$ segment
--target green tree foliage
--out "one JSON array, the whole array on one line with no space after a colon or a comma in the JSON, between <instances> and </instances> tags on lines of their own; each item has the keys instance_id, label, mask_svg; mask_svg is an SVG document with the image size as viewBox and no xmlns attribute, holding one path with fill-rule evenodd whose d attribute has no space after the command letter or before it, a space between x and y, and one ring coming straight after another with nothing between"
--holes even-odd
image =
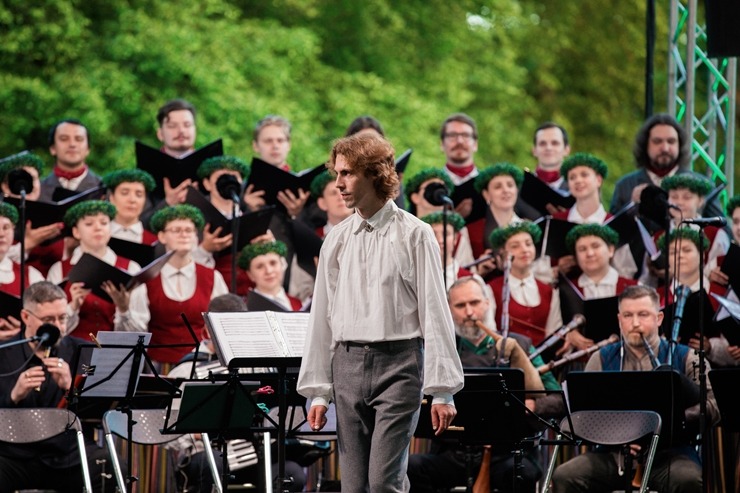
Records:
<instances>
[{"instance_id":1,"label":"green tree foliage","mask_svg":"<svg viewBox=\"0 0 740 493\"><path fill-rule=\"evenodd\" d=\"M156 145L156 109L169 98L182 97L196 104L199 146L223 137L226 152L250 160L252 131L256 122L267 114L282 114L293 123L291 162L298 170L324 162L333 139L342 135L351 120L366 113L379 118L399 153L411 146L414 150L409 171L443 162L438 136L440 122L450 113L464 110L477 120L481 137L477 165L510 160L525 168L534 164L530 153L533 128L546 119L562 122L571 132L575 150L592 152L605 159L611 168L607 191L620 174L632 169L631 142L643 116L644 52L644 4L636 0L619 3L619 8L605 2L557 2L553 0L462 0L458 2L423 0L358 2L353 0L203 0L172 3L151 1L7 0L0 8L0 157L29 148L51 161L46 144L48 127L63 117L78 117L90 127L92 152L89 161L97 171L134 166L134 141ZM656 87L665 86L665 55L656 62ZM659 21L658 52L664 50L667 11ZM665 98L658 96L655 110L663 110Z\"/></svg>"}]
</instances>

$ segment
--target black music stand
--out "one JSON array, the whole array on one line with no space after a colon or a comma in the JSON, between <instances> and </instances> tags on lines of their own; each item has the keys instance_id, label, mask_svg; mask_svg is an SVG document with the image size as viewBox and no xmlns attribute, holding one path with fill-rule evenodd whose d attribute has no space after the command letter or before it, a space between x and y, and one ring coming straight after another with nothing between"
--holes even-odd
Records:
<instances>
[{"instance_id":1,"label":"black music stand","mask_svg":"<svg viewBox=\"0 0 740 493\"><path fill-rule=\"evenodd\" d=\"M513 484L513 491L517 491L520 477L522 449L527 440L526 435L526 414L523 370L510 368L465 368L465 385L455 396L455 403L458 413L453 423L439 438L455 439L465 447L467 477L466 492L471 493L475 477L473 466L474 447L497 443L514 445L515 461ZM422 403L419 420L414 435L419 438L435 439L431 421L431 397L426 397Z\"/></svg>"},{"instance_id":2,"label":"black music stand","mask_svg":"<svg viewBox=\"0 0 740 493\"><path fill-rule=\"evenodd\" d=\"M221 382L200 380L183 382L182 394L178 409L174 410L174 398L166 413L163 434L206 433L215 437L215 441L222 452L222 489L226 490L230 477L227 456L227 439L241 437L253 432L252 421L259 407L253 396L260 387L260 383L252 380L250 375L239 375L236 370L231 370L225 381ZM170 425L170 416L174 420Z\"/></svg>"},{"instance_id":3,"label":"black music stand","mask_svg":"<svg viewBox=\"0 0 740 493\"><path fill-rule=\"evenodd\" d=\"M737 386L740 381L740 367L735 367L731 368L717 368L713 369L708 372L708 377L711 383L713 392L721 415L721 425L729 431L740 432L740 404L737 399Z\"/></svg>"},{"instance_id":4,"label":"black music stand","mask_svg":"<svg viewBox=\"0 0 740 493\"><path fill-rule=\"evenodd\" d=\"M91 348L94 356L97 351L98 358L91 357L91 361L114 361L112 370L102 369L106 372L102 378L96 378L92 384L87 379L100 374L99 369L92 365L83 368L84 379L76 380L68 395L68 407L75 412L88 400L105 403L109 408L113 408L127 415L127 431L129 439L133 434L134 419L131 412L135 407L135 395L142 367L145 363L155 376L159 377L158 373L146 351L147 347L162 347L162 345L154 346L146 346L145 341L147 333L115 333L119 337L134 336L137 340L135 344L107 344L103 347L95 344L82 344L76 349L72 368L77 368L81 353L87 348ZM164 388L169 388L169 398L179 394L179 389L162 378ZM127 448L127 458L129 469L133 462L133 451L130 439ZM129 474L126 482L128 492L133 491L133 483L139 479Z\"/></svg>"},{"instance_id":5,"label":"black music stand","mask_svg":"<svg viewBox=\"0 0 740 493\"><path fill-rule=\"evenodd\" d=\"M692 400L685 389L687 382L678 371L669 369L656 371L579 371L571 372L566 376L568 400L570 412L585 410L648 410L657 412L662 418L662 425L659 447L672 446L677 437L686 436L686 424L684 411L688 402ZM600 393L594 389L609 389Z\"/></svg>"}]
</instances>

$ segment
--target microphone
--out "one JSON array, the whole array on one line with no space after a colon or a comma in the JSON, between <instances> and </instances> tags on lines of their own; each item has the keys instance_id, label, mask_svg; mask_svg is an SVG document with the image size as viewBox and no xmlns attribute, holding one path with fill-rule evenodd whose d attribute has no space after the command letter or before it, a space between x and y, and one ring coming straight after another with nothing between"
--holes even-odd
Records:
<instances>
[{"instance_id":1,"label":"microphone","mask_svg":"<svg viewBox=\"0 0 740 493\"><path fill-rule=\"evenodd\" d=\"M673 324L671 334L671 341L677 342L678 340L680 328L682 322L683 314L687 298L692 293L689 287L685 285L679 285L675 291L675 307Z\"/></svg>"},{"instance_id":2,"label":"microphone","mask_svg":"<svg viewBox=\"0 0 740 493\"><path fill-rule=\"evenodd\" d=\"M8 173L8 183L11 193L18 195L31 192L33 189L33 176L25 170L21 168L15 168Z\"/></svg>"},{"instance_id":3,"label":"microphone","mask_svg":"<svg viewBox=\"0 0 740 493\"><path fill-rule=\"evenodd\" d=\"M437 182L429 183L425 188L424 195L425 200L431 204L437 206L438 206L447 204L454 208L454 204L449 195L449 191L445 184Z\"/></svg>"},{"instance_id":4,"label":"microphone","mask_svg":"<svg viewBox=\"0 0 740 493\"><path fill-rule=\"evenodd\" d=\"M705 226L715 226L719 227L724 226L728 223L725 217L716 216L716 217L701 218L691 219L687 219L680 222L687 224L693 224L704 227Z\"/></svg>"},{"instance_id":5,"label":"microphone","mask_svg":"<svg viewBox=\"0 0 740 493\"><path fill-rule=\"evenodd\" d=\"M241 185L235 176L228 174L223 174L217 179L216 184L217 191L222 197L230 199L238 204L240 200L239 196L241 191Z\"/></svg>"},{"instance_id":6,"label":"microphone","mask_svg":"<svg viewBox=\"0 0 740 493\"><path fill-rule=\"evenodd\" d=\"M50 348L55 345L60 338L61 332L59 328L52 324L48 323L45 323L39 327L36 334L32 339L39 342L40 346L46 348Z\"/></svg>"},{"instance_id":7,"label":"microphone","mask_svg":"<svg viewBox=\"0 0 740 493\"><path fill-rule=\"evenodd\" d=\"M649 185L641 192L638 210L640 215L647 217L660 224L664 222L668 213L668 209L673 209L680 212L680 208L668 202L668 196L666 191L659 187L654 185Z\"/></svg>"},{"instance_id":8,"label":"microphone","mask_svg":"<svg viewBox=\"0 0 740 493\"><path fill-rule=\"evenodd\" d=\"M529 355L530 361L536 357L554 344L559 340L564 338L569 332L585 324L587 319L581 314L575 314L570 322L562 327L552 334L542 343L538 346L534 352Z\"/></svg>"}]
</instances>

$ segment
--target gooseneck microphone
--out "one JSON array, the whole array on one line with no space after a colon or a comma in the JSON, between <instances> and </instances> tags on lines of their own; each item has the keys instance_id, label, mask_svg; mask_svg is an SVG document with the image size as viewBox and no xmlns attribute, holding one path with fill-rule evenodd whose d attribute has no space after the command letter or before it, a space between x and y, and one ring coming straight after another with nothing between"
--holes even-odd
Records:
<instances>
[{"instance_id":1,"label":"gooseneck microphone","mask_svg":"<svg viewBox=\"0 0 740 493\"><path fill-rule=\"evenodd\" d=\"M425 188L424 195L425 200L433 205L438 206L447 204L451 207L455 207L452 200L449 196L449 191L445 184L437 182L429 183Z\"/></svg>"},{"instance_id":2,"label":"gooseneck microphone","mask_svg":"<svg viewBox=\"0 0 740 493\"><path fill-rule=\"evenodd\" d=\"M727 221L725 217L716 216L716 217L699 218L691 219L687 219L680 222L687 224L692 224L702 226L712 226L721 227L726 225Z\"/></svg>"},{"instance_id":3,"label":"gooseneck microphone","mask_svg":"<svg viewBox=\"0 0 740 493\"><path fill-rule=\"evenodd\" d=\"M223 174L216 180L216 187L219 194L223 197L231 200L238 204L240 200L241 185L235 176L228 174Z\"/></svg>"},{"instance_id":4,"label":"gooseneck microphone","mask_svg":"<svg viewBox=\"0 0 740 493\"><path fill-rule=\"evenodd\" d=\"M54 346L60 338L61 332L59 328L52 324L48 323L43 323L38 329L33 339L39 343L41 347L50 348Z\"/></svg>"}]
</instances>

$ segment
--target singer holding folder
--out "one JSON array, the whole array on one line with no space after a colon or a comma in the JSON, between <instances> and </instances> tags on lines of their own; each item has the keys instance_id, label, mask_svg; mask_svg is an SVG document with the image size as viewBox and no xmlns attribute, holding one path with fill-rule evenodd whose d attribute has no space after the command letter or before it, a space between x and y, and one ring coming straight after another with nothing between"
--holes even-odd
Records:
<instances>
[{"instance_id":1,"label":"singer holding folder","mask_svg":"<svg viewBox=\"0 0 740 493\"><path fill-rule=\"evenodd\" d=\"M658 293L651 287L635 285L627 287L620 296L618 317L622 340L605 346L591 356L584 371L650 371L668 360L669 343L658 334L663 315L660 310ZM622 461L607 449L578 455L556 468L553 477L553 493L566 493L609 491L622 488L624 481L617 465ZM649 489L662 492L702 492L702 472L700 457L688 440L688 432L686 437L673 437L672 445L659 448L650 474ZM677 344L672 367L687 377L698 393L698 355L684 344ZM710 423L715 423L720 416L711 388L708 384L707 407ZM699 403L686 407L685 412L688 425L695 425L699 417Z\"/></svg>"},{"instance_id":2,"label":"singer holding folder","mask_svg":"<svg viewBox=\"0 0 740 493\"><path fill-rule=\"evenodd\" d=\"M25 332L18 335L16 340L35 337L49 327L48 343L28 342L0 349L0 408L55 408L73 383L69 362L73 360L75 347L83 341L68 336L59 338L60 332L64 333L68 319L66 294L61 288L47 281L39 281L25 290L21 318L25 326ZM61 492L78 493L83 490L82 477L75 433L67 433L36 444L18 444L0 443L0 493L31 489L51 489ZM107 457L107 450L90 446L88 450L88 459L91 469L91 477L100 479L100 466L95 465L95 460ZM95 491L102 491L98 484Z\"/></svg>"},{"instance_id":3,"label":"singer holding folder","mask_svg":"<svg viewBox=\"0 0 740 493\"><path fill-rule=\"evenodd\" d=\"M417 424L423 394L432 395L432 424L438 434L447 429L456 414L452 396L463 387L463 372L455 346L453 323L446 303L438 246L430 226L397 207L393 201L399 184L392 145L383 138L366 134L358 134L335 141L327 167L337 176L336 184L348 207L357 212L329 231L321 250L312 307L297 387L299 393L312 400L307 422L315 431L325 427L329 401L335 401L342 491L404 492L409 490L407 470L410 439Z\"/></svg>"}]
</instances>

